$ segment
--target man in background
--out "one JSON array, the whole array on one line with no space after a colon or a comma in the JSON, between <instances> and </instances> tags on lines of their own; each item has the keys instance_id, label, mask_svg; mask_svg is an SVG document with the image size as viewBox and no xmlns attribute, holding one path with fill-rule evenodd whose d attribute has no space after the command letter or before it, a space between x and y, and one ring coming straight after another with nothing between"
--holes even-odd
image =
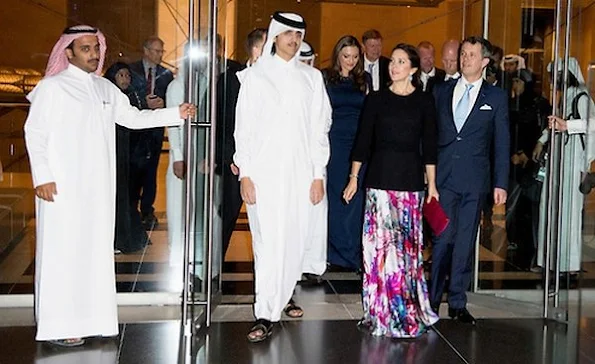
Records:
<instances>
[{"instance_id":1,"label":"man in background","mask_svg":"<svg viewBox=\"0 0 595 364\"><path fill-rule=\"evenodd\" d=\"M164 128L155 128L131 133L130 150L131 165L130 170L131 189L130 193L133 207L138 208L139 201L142 220L145 228L150 229L158 223L153 206L156 197L157 187L157 171L164 135ZM149 109L153 110L165 107L165 96L168 85L173 79L173 73L161 65L164 52L164 42L156 36L151 36L143 43L143 50L144 54L142 59L130 65L132 76L132 86L140 96L142 109Z\"/></svg>"},{"instance_id":2,"label":"man in background","mask_svg":"<svg viewBox=\"0 0 595 364\"><path fill-rule=\"evenodd\" d=\"M382 56L382 37L379 31L371 28L362 35L362 41L364 56L364 70L370 74L372 79L373 89L375 91L388 87L391 81L389 71L390 58Z\"/></svg>"},{"instance_id":3,"label":"man in background","mask_svg":"<svg viewBox=\"0 0 595 364\"><path fill-rule=\"evenodd\" d=\"M445 74L444 81L447 81L451 79L457 79L461 76L458 70L458 62L459 42L452 39L447 41L443 44L442 51L442 63L444 68Z\"/></svg>"},{"instance_id":4,"label":"man in background","mask_svg":"<svg viewBox=\"0 0 595 364\"><path fill-rule=\"evenodd\" d=\"M444 70L435 67L435 49L432 43L428 41L423 41L419 43L417 47L420 58L421 71L420 80L422 84L422 88L424 92L432 92L434 85L444 82L446 74Z\"/></svg>"},{"instance_id":5,"label":"man in background","mask_svg":"<svg viewBox=\"0 0 595 364\"><path fill-rule=\"evenodd\" d=\"M236 73L254 65L261 55L266 38L266 28L257 28L249 33L246 40L246 47L249 57L245 65L235 66L228 64L227 70L218 78L217 93L218 106L217 113L219 124L217 128L218 135L216 149L216 172L223 176L223 189L221 210L223 229L223 247L222 252L224 257L230 242L242 204L242 199L240 194L239 171L233 162L233 156L235 152L235 143L233 135L235 129L236 107L240 86Z\"/></svg>"}]
</instances>

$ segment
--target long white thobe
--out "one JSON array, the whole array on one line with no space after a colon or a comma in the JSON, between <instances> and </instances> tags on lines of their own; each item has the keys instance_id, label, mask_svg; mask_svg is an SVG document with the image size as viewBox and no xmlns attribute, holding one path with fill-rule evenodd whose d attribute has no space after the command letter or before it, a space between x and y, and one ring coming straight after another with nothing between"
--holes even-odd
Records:
<instances>
[{"instance_id":1,"label":"long white thobe","mask_svg":"<svg viewBox=\"0 0 595 364\"><path fill-rule=\"evenodd\" d=\"M182 267L183 259L184 221L183 222L184 210L184 181L173 174L173 163L178 162L184 162L185 156L184 140L185 136L183 127L179 126L174 126L167 129L169 145L169 163L166 175L166 189L167 205L166 210L167 214L169 249L170 247L169 258L170 267ZM184 98L184 91L183 76L179 74L177 78L169 84L166 94L166 104L177 104L183 102ZM177 276L181 283L182 276L181 271L177 270L173 274L172 280Z\"/></svg>"},{"instance_id":2,"label":"long white thobe","mask_svg":"<svg viewBox=\"0 0 595 364\"><path fill-rule=\"evenodd\" d=\"M37 340L48 340L94 336L113 336L118 334L113 244L115 223L116 174L115 169L115 123L134 129L182 124L177 107L155 111L141 111L131 106L127 97L108 80L70 65L66 70L54 76L44 78L28 96L32 106L25 124L25 138L35 187L55 181L57 192L52 203L36 198L36 239L35 310L37 325Z\"/></svg>"},{"instance_id":3,"label":"long white thobe","mask_svg":"<svg viewBox=\"0 0 595 364\"><path fill-rule=\"evenodd\" d=\"M185 182L173 174L173 162L185 161L186 141L186 135L182 126L168 127L169 153L169 164L166 176L167 192L167 213L170 254L169 262L171 267L176 268L169 272L173 274L172 279L181 282L183 261L184 233L185 224L184 217L185 201L184 186ZM205 148L208 142L206 139L209 135L204 128L197 129L193 126L192 131L193 148L191 152L195 161L192 166L192 176L193 184L190 189L193 207L190 222L190 232L194 255L189 261L194 261L193 274L202 280L206 276L205 251L207 228L204 217L204 202L208 177L204 172ZM213 257L212 264L213 276L217 275L220 268L221 240L221 218L217 213L220 202L220 179L217 175L215 179L214 203L215 207L213 219ZM177 77L168 87L166 95L166 104L179 104L185 101L185 80L184 73L180 72ZM198 117L200 121L205 121L207 103L206 94L208 78L202 73L199 77L198 98Z\"/></svg>"},{"instance_id":4,"label":"long white thobe","mask_svg":"<svg viewBox=\"0 0 595 364\"><path fill-rule=\"evenodd\" d=\"M589 166L595 157L594 153L595 107L589 95L584 95L578 100L577 109L582 119L573 119L567 120L568 130L562 137L564 146L563 173L561 180L561 193L562 203L560 207L560 212L562 216L560 229L561 235L560 251L558 257L560 261L560 272L575 272L581 270L581 255L584 195L579 190L583 172L589 171ZM538 249L537 262L539 266L544 266L544 250L546 238L545 224L547 213L547 203L546 198L547 184L543 184L540 202L540 220L538 238ZM584 89L570 86L567 93L567 104L570 111L574 97ZM544 143L549 140L549 130L545 129L539 142Z\"/></svg>"},{"instance_id":5,"label":"long white thobe","mask_svg":"<svg viewBox=\"0 0 595 364\"><path fill-rule=\"evenodd\" d=\"M315 207L310 200L310 190L313 180L324 178L330 151L328 136L331 120L331 108L321 73L317 70L294 60L287 62L276 56L262 58L238 78L242 81L236 110L236 127L234 135L236 143L234 161L240 170L240 177L250 177L255 186L256 204L247 206L254 254L255 280L255 317L279 322L282 309L287 303L303 270L306 247L312 248L308 241L311 236L311 217ZM307 263L318 269L311 273L322 274L326 266L326 253L324 256L308 257L319 261Z\"/></svg>"}]
</instances>

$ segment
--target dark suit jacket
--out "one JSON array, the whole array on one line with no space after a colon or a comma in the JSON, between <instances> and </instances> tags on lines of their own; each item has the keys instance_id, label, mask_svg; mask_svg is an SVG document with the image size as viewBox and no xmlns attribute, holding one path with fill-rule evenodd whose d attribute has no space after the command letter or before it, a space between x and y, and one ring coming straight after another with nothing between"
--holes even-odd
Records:
<instances>
[{"instance_id":1,"label":"dark suit jacket","mask_svg":"<svg viewBox=\"0 0 595 364\"><path fill-rule=\"evenodd\" d=\"M458 80L450 80L434 87L434 95L437 112L438 143L437 184L439 188L448 187L458 192L483 193L489 192L491 188L491 172L490 157L493 149L493 181L494 187L507 189L508 184L510 144L508 109L508 101L506 93L501 89L483 82L476 101L460 133L456 130L452 108L453 91Z\"/></svg>"},{"instance_id":2,"label":"dark suit jacket","mask_svg":"<svg viewBox=\"0 0 595 364\"><path fill-rule=\"evenodd\" d=\"M446 74L444 70L437 68L435 68L435 76L432 77L428 79L426 88L425 92L432 92L434 87L439 84L444 83L445 78Z\"/></svg>"},{"instance_id":3,"label":"dark suit jacket","mask_svg":"<svg viewBox=\"0 0 595 364\"><path fill-rule=\"evenodd\" d=\"M148 107L146 102L147 90L147 78L142 61L142 60L129 64L132 78L132 86L140 96L142 104L142 109L147 109ZM173 76L172 72L160 65L157 65L155 73L155 83L154 94L161 98L165 101L165 96L168 85L173 80Z\"/></svg>"},{"instance_id":4,"label":"dark suit jacket","mask_svg":"<svg viewBox=\"0 0 595 364\"><path fill-rule=\"evenodd\" d=\"M131 157L135 160L146 162L146 156L148 153L157 154L161 151L164 134L164 127L155 128L140 130L133 130L130 135L131 151ZM148 105L146 101L147 91L147 79L142 60L130 64L131 76L131 86L137 93L141 101L141 105L140 109L148 109ZM154 94L165 100L165 96L168 85L173 80L173 76L172 72L162 66L158 65L155 72L155 83Z\"/></svg>"},{"instance_id":5,"label":"dark suit jacket","mask_svg":"<svg viewBox=\"0 0 595 364\"><path fill-rule=\"evenodd\" d=\"M236 75L236 73L246 68L246 66L235 61L227 60L226 69L219 77L217 83L217 112L216 119L217 123L216 128L217 141L216 148L216 162L218 167L227 168L233 161L233 156L235 152L235 141L233 136L235 128L235 111L240 87L240 83ZM221 173L220 168L216 168L216 172Z\"/></svg>"},{"instance_id":6,"label":"dark suit jacket","mask_svg":"<svg viewBox=\"0 0 595 364\"><path fill-rule=\"evenodd\" d=\"M389 65L391 61L389 58L382 56L381 55L378 61L379 71L379 90L389 87L391 83L392 82L390 78ZM370 73L370 81L372 81L372 76Z\"/></svg>"}]
</instances>

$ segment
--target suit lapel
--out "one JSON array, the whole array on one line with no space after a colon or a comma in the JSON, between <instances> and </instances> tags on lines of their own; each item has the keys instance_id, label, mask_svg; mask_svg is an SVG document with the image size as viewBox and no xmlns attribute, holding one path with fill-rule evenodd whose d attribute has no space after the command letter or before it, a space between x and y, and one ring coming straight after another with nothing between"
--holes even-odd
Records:
<instances>
[{"instance_id":1,"label":"suit lapel","mask_svg":"<svg viewBox=\"0 0 595 364\"><path fill-rule=\"evenodd\" d=\"M453 82L449 87L447 100L449 101L446 105L448 109L447 114L449 118L448 122L450 126L454 129L455 133L457 133L454 117L452 105L454 94L454 90L456 86L457 82Z\"/></svg>"}]
</instances>

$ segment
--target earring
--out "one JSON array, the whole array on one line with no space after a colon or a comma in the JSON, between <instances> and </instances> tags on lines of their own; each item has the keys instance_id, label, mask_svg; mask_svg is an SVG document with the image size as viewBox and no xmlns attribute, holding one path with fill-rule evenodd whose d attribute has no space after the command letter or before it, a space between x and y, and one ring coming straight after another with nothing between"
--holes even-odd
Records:
<instances>
[{"instance_id":1,"label":"earring","mask_svg":"<svg viewBox=\"0 0 595 364\"><path fill-rule=\"evenodd\" d=\"M412 81L413 77L413 74L410 74L409 79L409 81Z\"/></svg>"}]
</instances>

